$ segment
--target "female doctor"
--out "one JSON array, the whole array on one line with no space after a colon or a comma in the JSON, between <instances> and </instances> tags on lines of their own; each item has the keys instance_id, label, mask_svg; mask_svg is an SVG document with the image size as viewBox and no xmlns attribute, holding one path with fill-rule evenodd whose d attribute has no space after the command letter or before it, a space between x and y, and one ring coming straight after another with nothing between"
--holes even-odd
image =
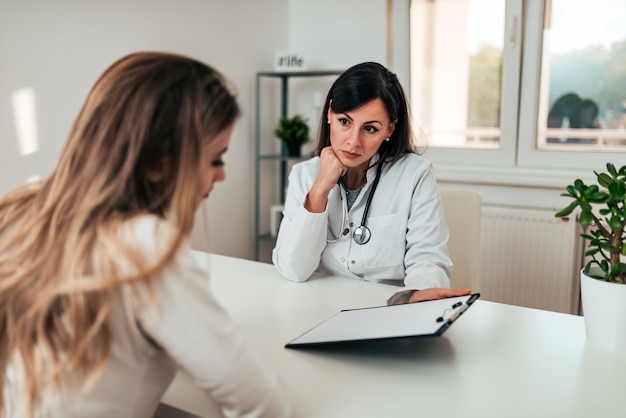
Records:
<instances>
[{"instance_id":1,"label":"female doctor","mask_svg":"<svg viewBox=\"0 0 626 418\"><path fill-rule=\"evenodd\" d=\"M406 97L396 75L378 63L366 62L352 67L339 76L328 92L320 124L316 157L293 166L289 179L289 186L284 212L272 258L274 264L287 279L303 282L317 271L368 281L395 283L402 287L386 302L392 304L414 302L469 294L470 290L449 289L452 265L447 248L448 233L440 198L430 162L419 156L415 150Z\"/></svg>"}]
</instances>

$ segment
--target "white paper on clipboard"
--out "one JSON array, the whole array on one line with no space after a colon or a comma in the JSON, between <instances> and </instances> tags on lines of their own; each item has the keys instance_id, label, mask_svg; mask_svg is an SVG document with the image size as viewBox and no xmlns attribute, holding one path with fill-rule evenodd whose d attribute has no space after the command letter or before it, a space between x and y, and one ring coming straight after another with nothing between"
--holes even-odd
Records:
<instances>
[{"instance_id":1,"label":"white paper on clipboard","mask_svg":"<svg viewBox=\"0 0 626 418\"><path fill-rule=\"evenodd\" d=\"M470 295L415 303L348 310L341 311L285 345L286 348L291 348L361 341L418 337L440 336L444 332L481 296L478 292Z\"/></svg>"}]
</instances>

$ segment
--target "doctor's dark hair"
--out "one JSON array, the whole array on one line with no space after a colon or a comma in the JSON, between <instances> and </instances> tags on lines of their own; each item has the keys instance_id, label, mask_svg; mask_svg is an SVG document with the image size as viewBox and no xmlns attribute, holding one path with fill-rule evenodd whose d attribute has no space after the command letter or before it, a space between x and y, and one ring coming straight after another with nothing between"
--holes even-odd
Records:
<instances>
[{"instance_id":1,"label":"doctor's dark hair","mask_svg":"<svg viewBox=\"0 0 626 418\"><path fill-rule=\"evenodd\" d=\"M327 121L329 106L333 113L346 113L354 110L377 98L382 101L388 113L390 121L394 122L395 127L389 141L383 141L379 148L380 163L393 161L401 155L407 153L416 153L414 138L411 126L408 102L403 89L396 75L381 64L373 62L365 62L353 66L341 74L333 84L329 90L321 116L318 137L318 143L315 151L316 155L320 155L322 149L330 145L330 127Z\"/></svg>"}]
</instances>

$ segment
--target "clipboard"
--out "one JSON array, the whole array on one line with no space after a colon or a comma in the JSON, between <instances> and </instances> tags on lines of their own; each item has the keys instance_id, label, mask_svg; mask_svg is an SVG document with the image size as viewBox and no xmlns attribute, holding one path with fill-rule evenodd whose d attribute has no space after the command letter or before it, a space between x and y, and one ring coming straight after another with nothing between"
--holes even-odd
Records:
<instances>
[{"instance_id":1,"label":"clipboard","mask_svg":"<svg viewBox=\"0 0 626 418\"><path fill-rule=\"evenodd\" d=\"M367 341L406 338L431 337L441 336L480 296L479 292L469 295L414 303L347 310L343 310L286 344L285 348L300 348Z\"/></svg>"}]
</instances>

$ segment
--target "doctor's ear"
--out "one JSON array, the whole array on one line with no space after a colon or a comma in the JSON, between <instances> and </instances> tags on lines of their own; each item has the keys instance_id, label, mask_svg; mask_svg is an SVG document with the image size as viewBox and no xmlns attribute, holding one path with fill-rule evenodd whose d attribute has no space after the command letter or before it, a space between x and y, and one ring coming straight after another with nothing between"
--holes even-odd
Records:
<instances>
[{"instance_id":1,"label":"doctor's ear","mask_svg":"<svg viewBox=\"0 0 626 418\"><path fill-rule=\"evenodd\" d=\"M397 119L391 122L390 121L387 137L390 137L392 134L394 132L397 121Z\"/></svg>"}]
</instances>

